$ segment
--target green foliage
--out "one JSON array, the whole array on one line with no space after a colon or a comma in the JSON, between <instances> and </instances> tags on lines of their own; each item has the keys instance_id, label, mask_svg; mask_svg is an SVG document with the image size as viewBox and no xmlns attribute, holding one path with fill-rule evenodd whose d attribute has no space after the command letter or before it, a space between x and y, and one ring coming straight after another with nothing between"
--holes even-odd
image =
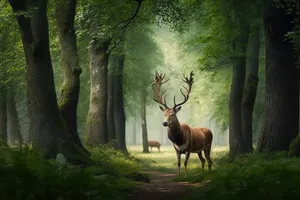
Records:
<instances>
[{"instance_id":1,"label":"green foliage","mask_svg":"<svg viewBox=\"0 0 300 200\"><path fill-rule=\"evenodd\" d=\"M123 177L129 174L136 172L139 168L139 164L135 161L110 148L97 148L92 150L92 158L99 164L84 169L68 166L62 167L57 164L54 160L46 161L37 153L28 147L21 147L11 148L7 145L1 144L0 149L0 182L1 186L0 191L0 199L33 199L94 199L122 199L133 186L135 183Z\"/></svg>"},{"instance_id":2,"label":"green foliage","mask_svg":"<svg viewBox=\"0 0 300 200\"><path fill-rule=\"evenodd\" d=\"M95 160L97 165L103 166L106 170L115 175L119 177L125 176L136 172L142 169L142 164L137 162L134 158L124 154L123 152L115 150L110 144L106 144L108 145L102 145L102 146L90 149L90 151L92 155L92 159Z\"/></svg>"},{"instance_id":3,"label":"green foliage","mask_svg":"<svg viewBox=\"0 0 300 200\"><path fill-rule=\"evenodd\" d=\"M151 88L150 86L152 82L154 71L158 68L164 66L164 59L161 50L153 37L154 33L152 28L148 26L141 26L127 33L125 48L125 56L124 81L124 91L125 100L126 112L132 115L137 115L138 111L140 110L141 94L144 89L148 90L147 91L148 97L148 103L153 103L152 96Z\"/></svg>"},{"instance_id":4,"label":"green foliage","mask_svg":"<svg viewBox=\"0 0 300 200\"><path fill-rule=\"evenodd\" d=\"M187 199L195 199L204 198L213 200L214 199L272 199L299 199L300 193L297 187L300 183L299 171L300 172L299 166L300 161L296 159L291 159L287 158L287 152L280 152L273 155L267 154L252 154L246 155L237 159L232 162L225 162L219 163L215 170L210 173L204 173L202 179L211 181L208 184L200 188Z\"/></svg>"}]
</instances>

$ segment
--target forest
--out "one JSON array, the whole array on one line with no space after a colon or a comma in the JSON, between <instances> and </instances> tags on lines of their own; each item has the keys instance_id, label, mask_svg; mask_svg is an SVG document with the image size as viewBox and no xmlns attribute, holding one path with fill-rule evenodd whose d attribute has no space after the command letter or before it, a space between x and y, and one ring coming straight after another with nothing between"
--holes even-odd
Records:
<instances>
[{"instance_id":1,"label":"forest","mask_svg":"<svg viewBox=\"0 0 300 200\"><path fill-rule=\"evenodd\" d=\"M0 199L7 200L57 200L80 199L87 200L114 199L118 200L177 199L268 199L300 199L300 139L299 128L300 4L298 0L89 0L0 0L0 189Z\"/></svg>"}]
</instances>

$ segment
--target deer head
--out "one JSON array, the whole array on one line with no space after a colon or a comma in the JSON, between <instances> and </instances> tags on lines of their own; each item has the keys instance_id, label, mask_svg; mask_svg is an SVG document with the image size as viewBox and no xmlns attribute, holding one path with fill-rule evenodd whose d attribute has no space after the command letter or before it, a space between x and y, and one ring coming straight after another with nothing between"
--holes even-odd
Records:
<instances>
[{"instance_id":1,"label":"deer head","mask_svg":"<svg viewBox=\"0 0 300 200\"><path fill-rule=\"evenodd\" d=\"M176 115L181 109L181 105L182 105L188 101L192 86L193 82L193 71L192 71L189 78L183 76L183 81L188 84L188 88L187 88L183 86L186 91L184 93L181 88L180 91L182 95L183 95L184 99L181 103L177 104L176 105L175 95L173 99L174 105L172 108L169 108L166 103L166 95L164 95L167 90L164 90L161 94L161 88L162 84L166 83L169 79L164 81L165 75L157 72L155 74L155 78L153 83L152 84L153 96L153 100L157 102L163 106L159 106L159 107L164 113L164 120L162 123L163 126L170 126L176 122L178 122L177 116Z\"/></svg>"}]
</instances>

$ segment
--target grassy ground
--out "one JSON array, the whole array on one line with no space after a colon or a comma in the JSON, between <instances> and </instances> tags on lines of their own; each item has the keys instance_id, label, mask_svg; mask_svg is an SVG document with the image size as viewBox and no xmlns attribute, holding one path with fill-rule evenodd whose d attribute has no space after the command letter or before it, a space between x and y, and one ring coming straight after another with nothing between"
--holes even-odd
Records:
<instances>
[{"instance_id":1,"label":"grassy ground","mask_svg":"<svg viewBox=\"0 0 300 200\"><path fill-rule=\"evenodd\" d=\"M175 151L172 146L161 146L161 153L154 149L152 153L144 154L141 146L127 146L131 156L129 157L107 146L90 149L94 161L97 165L83 169L66 165L61 166L53 160L46 161L29 148L13 149L4 144L0 144L0 199L12 200L60 199L64 200L73 199L93 200L100 199L124 199L128 196L135 200L141 199L145 200L150 199L167 199L171 196L173 200L182 199L207 199L214 200L221 199L225 200L242 199L264 199L268 198L273 200L290 199L300 199L300 158L287 158L287 152L280 152L273 154L253 154L245 155L230 162L226 159L227 149L223 147L216 147L212 149L212 159L214 163L212 172L207 170L207 164L204 173L200 168L200 162L196 154L191 154L188 166L188 177L184 179L183 166L180 178L176 176L177 168ZM137 172L148 172L152 179L150 184L146 183L142 184L132 181L143 177ZM132 196L132 188L138 188ZM192 186L189 190L181 188ZM198 183L202 187L195 187Z\"/></svg>"},{"instance_id":2,"label":"grassy ground","mask_svg":"<svg viewBox=\"0 0 300 200\"><path fill-rule=\"evenodd\" d=\"M212 157L214 164L212 172L207 170L207 164L204 173L200 168L200 162L197 158L197 154L191 154L188 166L188 177L184 179L182 165L182 173L180 177L175 176L172 180L180 182L185 181L192 183L207 183L202 185L204 187L190 188L188 193L182 199L207 199L214 200L221 199L226 200L245 199L243 200L264 199L280 200L289 199L300 199L300 192L299 188L300 182L300 158L287 158L287 152L279 152L271 154L260 153L256 153L244 155L228 163L227 154L227 149L223 147L216 147L212 149ZM140 152L141 147L132 146L128 148L134 156L146 160L154 160L155 162L151 166L147 166L146 170L158 170L162 173L171 172L176 173L177 168L176 163L176 156L173 148L165 146L161 148L161 153L155 151L149 154L144 154Z\"/></svg>"},{"instance_id":3,"label":"grassy ground","mask_svg":"<svg viewBox=\"0 0 300 200\"><path fill-rule=\"evenodd\" d=\"M134 145L136 146L128 146L128 151L135 157L143 160L149 164L146 168L147 170L151 170L168 171L177 172L177 160L175 151L173 146L171 145L165 146L161 146L161 151L160 152L155 148L154 147L151 153L142 153L142 146L138 145ZM215 147L213 148L212 149L211 158L212 158L214 162L214 166L217 166L221 159L225 156L228 149L227 147ZM188 165L188 169L190 174L198 173L201 166L201 164L197 154L191 154L189 160ZM181 158L181 163L182 173L184 168L183 167L184 155L182 155ZM207 163L206 165L206 170L207 168Z\"/></svg>"}]
</instances>

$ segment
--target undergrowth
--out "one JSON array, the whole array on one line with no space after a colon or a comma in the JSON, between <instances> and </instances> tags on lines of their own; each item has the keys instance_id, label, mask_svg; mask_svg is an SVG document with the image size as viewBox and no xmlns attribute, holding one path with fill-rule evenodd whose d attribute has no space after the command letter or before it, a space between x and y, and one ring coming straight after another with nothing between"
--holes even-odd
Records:
<instances>
[{"instance_id":1,"label":"undergrowth","mask_svg":"<svg viewBox=\"0 0 300 200\"><path fill-rule=\"evenodd\" d=\"M84 200L111 199L124 199L135 183L129 179L125 178L141 169L142 163L138 162L134 159L119 152L108 146L100 148L89 149L92 155L92 159L95 161L96 165L82 169L83 168L68 166L61 166L57 164L55 160L46 161L36 152L27 147L12 148L5 144L0 144L0 199L7 200L33 200L44 199L59 200L80 199Z\"/></svg>"},{"instance_id":2,"label":"undergrowth","mask_svg":"<svg viewBox=\"0 0 300 200\"><path fill-rule=\"evenodd\" d=\"M204 186L194 190L187 199L196 199L203 198L212 200L215 199L231 200L236 199L271 199L275 200L288 199L300 199L300 190L298 189L300 184L300 160L293 158L287 158L287 152L280 152L275 154L248 154L229 162L225 159L221 160L211 172L197 170L197 175L195 175L196 171L194 171L194 176L187 177L189 182L200 182L210 180L210 182Z\"/></svg>"}]
</instances>

